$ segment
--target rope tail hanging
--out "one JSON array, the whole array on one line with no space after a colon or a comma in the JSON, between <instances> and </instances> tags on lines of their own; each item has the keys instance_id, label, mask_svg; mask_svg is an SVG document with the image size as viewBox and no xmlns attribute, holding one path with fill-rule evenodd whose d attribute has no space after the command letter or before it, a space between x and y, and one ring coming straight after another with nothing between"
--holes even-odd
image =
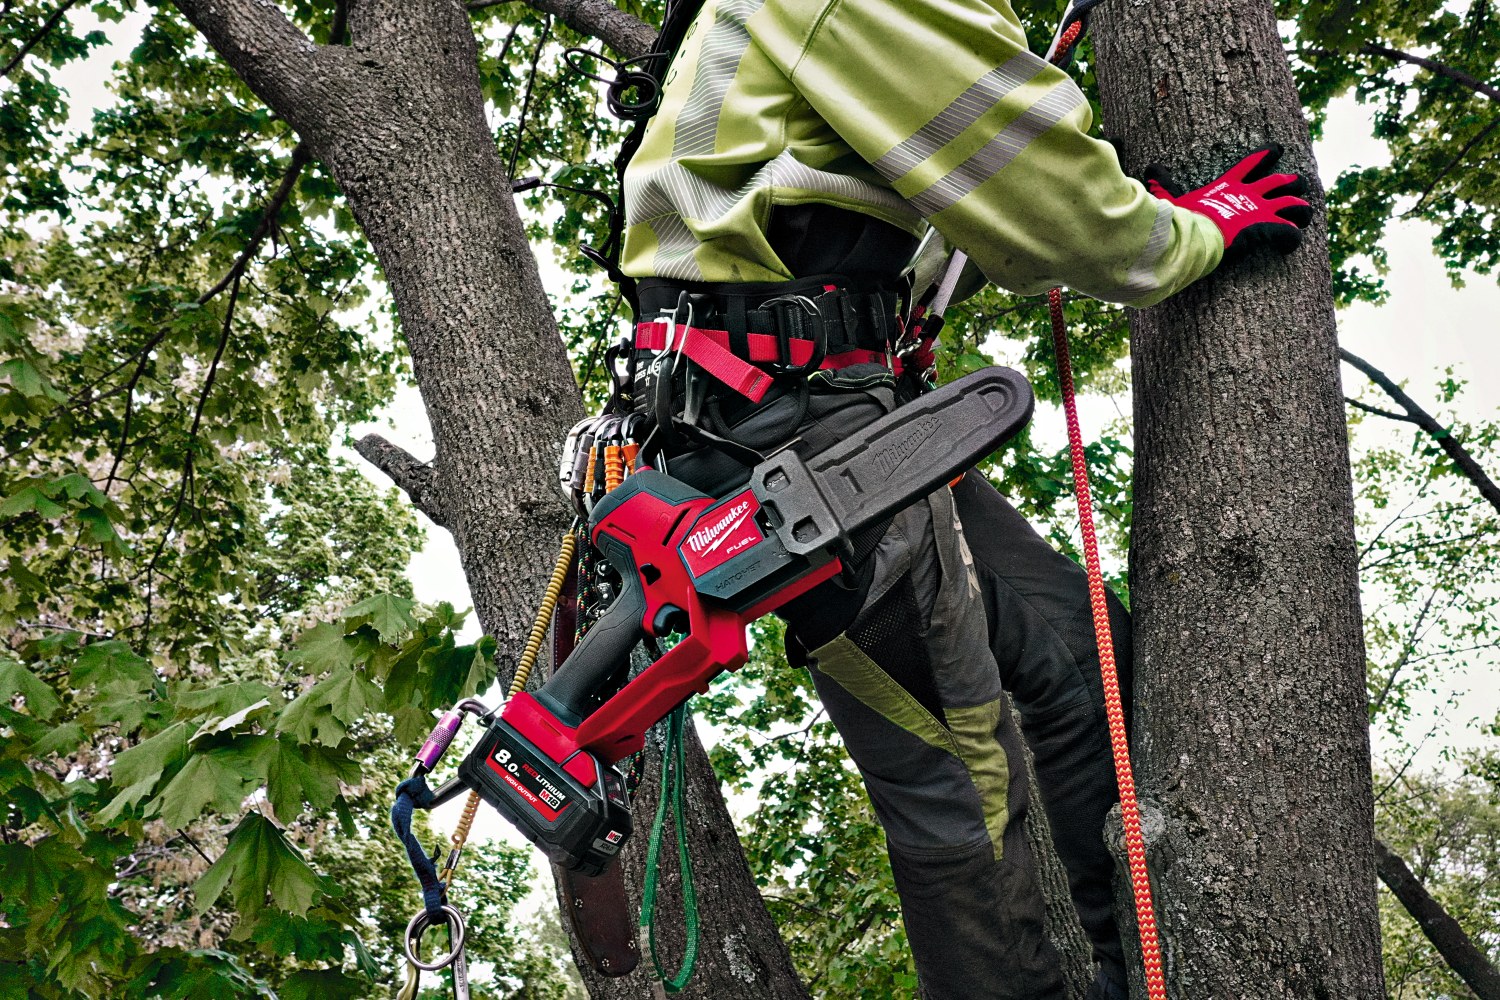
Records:
<instances>
[{"instance_id":1,"label":"rope tail hanging","mask_svg":"<svg viewBox=\"0 0 1500 1000\"><path fill-rule=\"evenodd\" d=\"M1048 293L1054 347L1066 418L1093 617L1102 675L1105 701L1119 791L1131 879L1135 900L1140 942L1150 1000L1165 1000L1164 980L1150 884L1126 732L1103 580L1100 566L1089 479L1077 410L1060 288L1052 288Z\"/></svg>"}]
</instances>

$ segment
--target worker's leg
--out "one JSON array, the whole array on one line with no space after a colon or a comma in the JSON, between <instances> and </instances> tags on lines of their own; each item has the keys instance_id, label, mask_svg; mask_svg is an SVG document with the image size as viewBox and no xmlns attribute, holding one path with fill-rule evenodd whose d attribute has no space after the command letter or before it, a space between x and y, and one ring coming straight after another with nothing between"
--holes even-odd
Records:
<instances>
[{"instance_id":1,"label":"worker's leg","mask_svg":"<svg viewBox=\"0 0 1500 1000\"><path fill-rule=\"evenodd\" d=\"M979 579L964 543L950 492L943 488L897 517L849 590L824 587L782 609L789 623L789 650L804 653L822 700L860 770L885 831L908 936L926 996L933 1000L1051 1000L1065 996L1058 957L1044 934L1044 906L1025 836L1026 782L1010 780L1023 772L1021 736L1012 724L989 643Z\"/></svg>"},{"instance_id":2,"label":"worker's leg","mask_svg":"<svg viewBox=\"0 0 1500 1000\"><path fill-rule=\"evenodd\" d=\"M953 492L984 593L991 647L1003 684L1022 712L1024 733L1033 750L1040 788L1060 858L1068 869L1073 901L1103 969L1119 985L1125 984L1122 947L1112 912L1112 860L1101 837L1104 816L1118 800L1086 574L1081 567L1055 550L981 475L971 471ZM1108 599L1121 691L1128 716L1131 696L1131 632L1129 615L1112 593Z\"/></svg>"}]
</instances>

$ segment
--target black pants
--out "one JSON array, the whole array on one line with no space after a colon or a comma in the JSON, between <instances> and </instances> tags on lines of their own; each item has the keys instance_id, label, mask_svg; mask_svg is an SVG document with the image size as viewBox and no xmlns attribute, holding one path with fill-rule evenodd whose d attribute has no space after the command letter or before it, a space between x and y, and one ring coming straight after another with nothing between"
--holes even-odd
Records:
<instances>
[{"instance_id":1,"label":"black pants","mask_svg":"<svg viewBox=\"0 0 1500 1000\"><path fill-rule=\"evenodd\" d=\"M1023 825L1028 802L1021 741L1030 743L1056 847L1068 871L1075 906L1107 976L1123 984L1123 955L1111 908L1112 863L1102 839L1103 818L1117 798L1086 579L1083 569L1054 550L977 472L970 471L956 487L941 489L895 517L876 547L859 564L780 610L788 622L788 656L809 668L821 698L861 772L886 836L909 939L926 995L933 1000L1047 1000L1065 996L1058 957L1044 934L1043 903ZM871 384L870 374L851 368L814 394L797 424L780 435L810 455L890 410L890 391ZM721 454L698 452L671 459L670 473L715 496L737 487L744 478ZM1131 646L1129 616L1111 594L1111 621L1124 693L1130 692ZM760 409L741 431L763 440L796 410L785 400ZM1006 699L1018 707L1024 725L1017 732Z\"/></svg>"}]
</instances>

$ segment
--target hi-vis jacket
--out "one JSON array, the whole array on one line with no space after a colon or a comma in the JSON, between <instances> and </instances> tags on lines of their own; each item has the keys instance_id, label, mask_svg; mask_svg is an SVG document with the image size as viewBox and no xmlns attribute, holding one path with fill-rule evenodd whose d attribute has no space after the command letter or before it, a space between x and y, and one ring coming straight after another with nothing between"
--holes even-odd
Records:
<instances>
[{"instance_id":1,"label":"hi-vis jacket","mask_svg":"<svg viewBox=\"0 0 1500 1000\"><path fill-rule=\"evenodd\" d=\"M1018 293L1035 294L1060 284L1097 298L1143 306L1156 303L1212 270L1223 255L1223 240L1211 220L1150 196L1139 182L1124 176L1112 146L1088 137L1092 111L1070 76L1029 52L1021 24L1005 0L706 0L669 71L661 107L625 176L627 223L623 270L630 275L716 282L777 281L792 277L765 237L772 206L823 202L862 212L919 235L929 223L968 254L993 282Z\"/></svg>"}]
</instances>

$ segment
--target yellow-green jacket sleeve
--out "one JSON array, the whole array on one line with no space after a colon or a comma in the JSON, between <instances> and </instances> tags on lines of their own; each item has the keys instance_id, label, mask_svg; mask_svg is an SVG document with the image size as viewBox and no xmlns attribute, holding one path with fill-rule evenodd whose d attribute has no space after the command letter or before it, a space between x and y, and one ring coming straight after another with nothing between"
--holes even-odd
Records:
<instances>
[{"instance_id":1,"label":"yellow-green jacket sleeve","mask_svg":"<svg viewBox=\"0 0 1500 1000\"><path fill-rule=\"evenodd\" d=\"M992 281L1015 292L1032 295L1061 284L1094 297L1139 306L1152 305L1214 269L1223 254L1222 238L1211 220L1151 196L1140 183L1124 175L1112 146L1086 136L1093 118L1087 101L1068 75L1029 52L1019 20L1002 0L824 0L768 0L746 23L753 40L821 117L949 240L968 254Z\"/></svg>"}]
</instances>

